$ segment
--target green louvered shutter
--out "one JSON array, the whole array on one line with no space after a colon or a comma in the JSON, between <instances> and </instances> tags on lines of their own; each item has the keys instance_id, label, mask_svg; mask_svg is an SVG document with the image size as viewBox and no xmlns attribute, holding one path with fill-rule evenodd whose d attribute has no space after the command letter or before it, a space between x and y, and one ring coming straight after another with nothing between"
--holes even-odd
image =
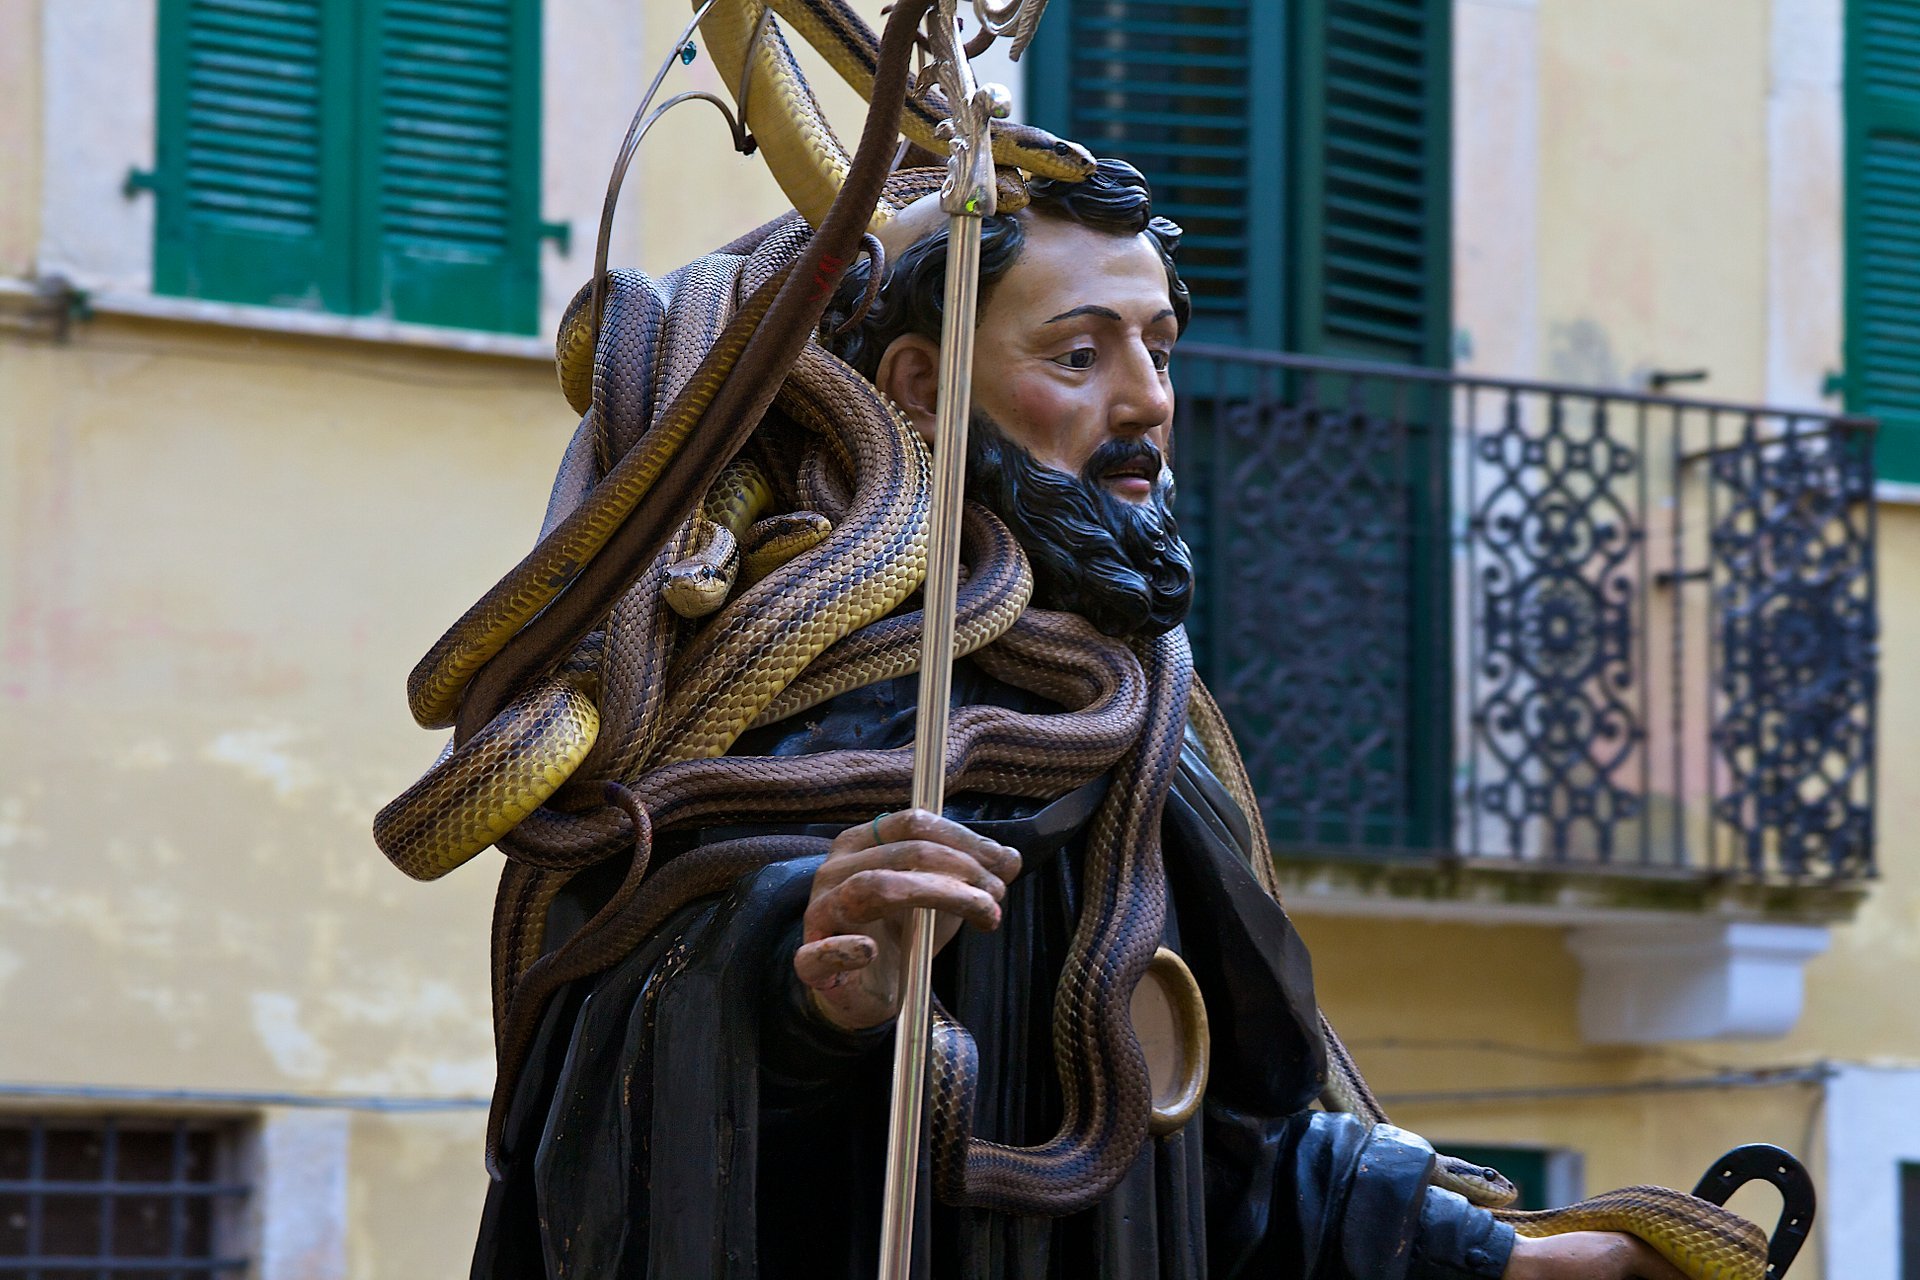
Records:
<instances>
[{"instance_id":1,"label":"green louvered shutter","mask_svg":"<svg viewBox=\"0 0 1920 1280\"><path fill-rule=\"evenodd\" d=\"M159 102L157 123L155 291L234 302L335 310L350 309L349 249L352 217L352 4L341 0L163 0L159 18Z\"/></svg>"},{"instance_id":2,"label":"green louvered shutter","mask_svg":"<svg viewBox=\"0 0 1920 1280\"><path fill-rule=\"evenodd\" d=\"M1846 133L1846 396L1849 410L1880 418L1882 425L1877 451L1878 474L1888 479L1920 483L1920 0L1851 0L1847 8Z\"/></svg>"},{"instance_id":3,"label":"green louvered shutter","mask_svg":"<svg viewBox=\"0 0 1920 1280\"><path fill-rule=\"evenodd\" d=\"M404 321L528 333L536 327L538 276L539 104L539 12L535 0L365 0L361 96L363 135L358 206L362 244L358 278L363 308Z\"/></svg>"},{"instance_id":4,"label":"green louvered shutter","mask_svg":"<svg viewBox=\"0 0 1920 1280\"><path fill-rule=\"evenodd\" d=\"M1306 0L1298 6L1299 69L1297 160L1290 173L1296 195L1299 269L1291 344L1306 352L1442 366L1450 362L1450 32L1448 0Z\"/></svg>"},{"instance_id":5,"label":"green louvered shutter","mask_svg":"<svg viewBox=\"0 0 1920 1280\"><path fill-rule=\"evenodd\" d=\"M1098 155L1126 159L1153 183L1156 210L1182 224L1181 272L1194 297L1196 339L1273 348L1281 342L1281 153L1275 123L1282 118L1283 7L1266 0L1189 0L1169 4L1149 0L1054 0L1034 48L1028 82L1035 122L1089 146Z\"/></svg>"}]
</instances>

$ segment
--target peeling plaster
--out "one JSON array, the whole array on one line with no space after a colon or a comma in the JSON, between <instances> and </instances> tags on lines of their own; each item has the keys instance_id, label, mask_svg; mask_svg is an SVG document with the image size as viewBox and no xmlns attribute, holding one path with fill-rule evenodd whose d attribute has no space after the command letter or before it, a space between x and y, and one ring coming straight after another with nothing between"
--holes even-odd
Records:
<instances>
[{"instance_id":1,"label":"peeling plaster","mask_svg":"<svg viewBox=\"0 0 1920 1280\"><path fill-rule=\"evenodd\" d=\"M325 1074L329 1055L325 1047L299 1020L299 999L286 993L259 992L253 995L251 1001L254 1029L257 1037L280 1070L295 1078L314 1079Z\"/></svg>"},{"instance_id":2,"label":"peeling plaster","mask_svg":"<svg viewBox=\"0 0 1920 1280\"><path fill-rule=\"evenodd\" d=\"M0 797L0 850L28 844L41 845L45 843L46 830L29 822L27 801L20 797Z\"/></svg>"},{"instance_id":3,"label":"peeling plaster","mask_svg":"<svg viewBox=\"0 0 1920 1280\"><path fill-rule=\"evenodd\" d=\"M104 891L78 892L45 887L11 889L0 883L0 912L10 913L37 928L73 927L89 937L101 956L130 951L167 955L175 953L179 945L178 928L186 916L179 896L147 886L116 886Z\"/></svg>"},{"instance_id":4,"label":"peeling plaster","mask_svg":"<svg viewBox=\"0 0 1920 1280\"><path fill-rule=\"evenodd\" d=\"M164 769L175 763L175 756L172 747L165 740L158 738L147 738L122 745L111 758L111 764L116 768L128 771L154 771Z\"/></svg>"},{"instance_id":5,"label":"peeling plaster","mask_svg":"<svg viewBox=\"0 0 1920 1280\"><path fill-rule=\"evenodd\" d=\"M248 778L268 784L277 796L284 799L315 784L320 775L311 764L297 758L284 749L298 734L289 726L273 726L243 730L231 730L216 737L201 753L203 759L232 767Z\"/></svg>"},{"instance_id":6,"label":"peeling plaster","mask_svg":"<svg viewBox=\"0 0 1920 1280\"><path fill-rule=\"evenodd\" d=\"M324 997L329 1010L343 1018L380 1026L405 1026L437 1021L449 1021L464 1027L473 1025L476 1016L488 1016L484 1010L477 1010L462 998L461 990L443 980L412 982L390 979L384 986L357 992L331 991Z\"/></svg>"},{"instance_id":7,"label":"peeling plaster","mask_svg":"<svg viewBox=\"0 0 1920 1280\"><path fill-rule=\"evenodd\" d=\"M345 1092L383 1093L420 1093L444 1097L486 1097L491 1093L495 1080L495 1064L490 1055L476 1055L463 1060L450 1058L442 1046L429 1053L397 1053L389 1055L385 1066L378 1070L341 1076L336 1086Z\"/></svg>"}]
</instances>

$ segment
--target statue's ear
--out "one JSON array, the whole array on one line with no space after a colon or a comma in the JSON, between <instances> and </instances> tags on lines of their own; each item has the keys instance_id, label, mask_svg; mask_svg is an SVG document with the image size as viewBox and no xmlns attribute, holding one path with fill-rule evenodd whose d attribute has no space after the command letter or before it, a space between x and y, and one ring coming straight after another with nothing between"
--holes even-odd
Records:
<instances>
[{"instance_id":1,"label":"statue's ear","mask_svg":"<svg viewBox=\"0 0 1920 1280\"><path fill-rule=\"evenodd\" d=\"M874 381L879 390L903 410L911 424L930 444L935 436L939 375L939 348L937 343L921 335L908 333L897 337L882 356Z\"/></svg>"}]
</instances>

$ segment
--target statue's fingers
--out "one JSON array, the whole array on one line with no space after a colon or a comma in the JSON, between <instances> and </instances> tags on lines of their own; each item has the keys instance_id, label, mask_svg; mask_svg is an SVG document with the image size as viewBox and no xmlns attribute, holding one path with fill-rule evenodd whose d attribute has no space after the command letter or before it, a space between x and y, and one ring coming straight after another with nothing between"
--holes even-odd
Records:
<instances>
[{"instance_id":1,"label":"statue's fingers","mask_svg":"<svg viewBox=\"0 0 1920 1280\"><path fill-rule=\"evenodd\" d=\"M804 924L809 937L861 931L861 927L894 917L911 908L925 908L952 914L982 929L993 929L999 924L1000 906L988 892L946 875L916 871L871 869L857 872L824 893L816 895L808 907Z\"/></svg>"},{"instance_id":2,"label":"statue's fingers","mask_svg":"<svg viewBox=\"0 0 1920 1280\"><path fill-rule=\"evenodd\" d=\"M979 888L998 901L1004 897L1007 883L972 854L957 850L947 845L925 840L915 840L885 844L859 851L832 855L816 873L815 884L821 888L831 888L861 872L876 869L929 872L946 875Z\"/></svg>"},{"instance_id":3,"label":"statue's fingers","mask_svg":"<svg viewBox=\"0 0 1920 1280\"><path fill-rule=\"evenodd\" d=\"M1018 872L1021 858L1017 851L974 831L960 823L923 809L910 809L883 815L868 825L881 843L921 840L947 845L970 854L1004 880L1011 880Z\"/></svg>"},{"instance_id":4,"label":"statue's fingers","mask_svg":"<svg viewBox=\"0 0 1920 1280\"><path fill-rule=\"evenodd\" d=\"M794 959L795 971L800 980L810 987L824 990L836 985L844 975L860 971L873 963L879 948L872 937L862 934L844 934L831 936L807 943L797 949Z\"/></svg>"}]
</instances>

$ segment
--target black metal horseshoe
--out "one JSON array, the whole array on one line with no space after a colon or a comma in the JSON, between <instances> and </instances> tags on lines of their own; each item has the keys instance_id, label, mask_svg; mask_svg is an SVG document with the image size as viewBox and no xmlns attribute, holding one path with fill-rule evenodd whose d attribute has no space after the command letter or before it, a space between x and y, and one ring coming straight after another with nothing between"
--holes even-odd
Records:
<instances>
[{"instance_id":1,"label":"black metal horseshoe","mask_svg":"<svg viewBox=\"0 0 1920 1280\"><path fill-rule=\"evenodd\" d=\"M1750 1181L1763 1180L1775 1186L1783 1196L1783 1209L1769 1242L1766 1273L1770 1280L1783 1277L1808 1236L1816 1211L1816 1193L1813 1181L1802 1164L1786 1150L1769 1144L1747 1144L1731 1150L1714 1163L1693 1190L1692 1195L1723 1207L1733 1192Z\"/></svg>"}]
</instances>

